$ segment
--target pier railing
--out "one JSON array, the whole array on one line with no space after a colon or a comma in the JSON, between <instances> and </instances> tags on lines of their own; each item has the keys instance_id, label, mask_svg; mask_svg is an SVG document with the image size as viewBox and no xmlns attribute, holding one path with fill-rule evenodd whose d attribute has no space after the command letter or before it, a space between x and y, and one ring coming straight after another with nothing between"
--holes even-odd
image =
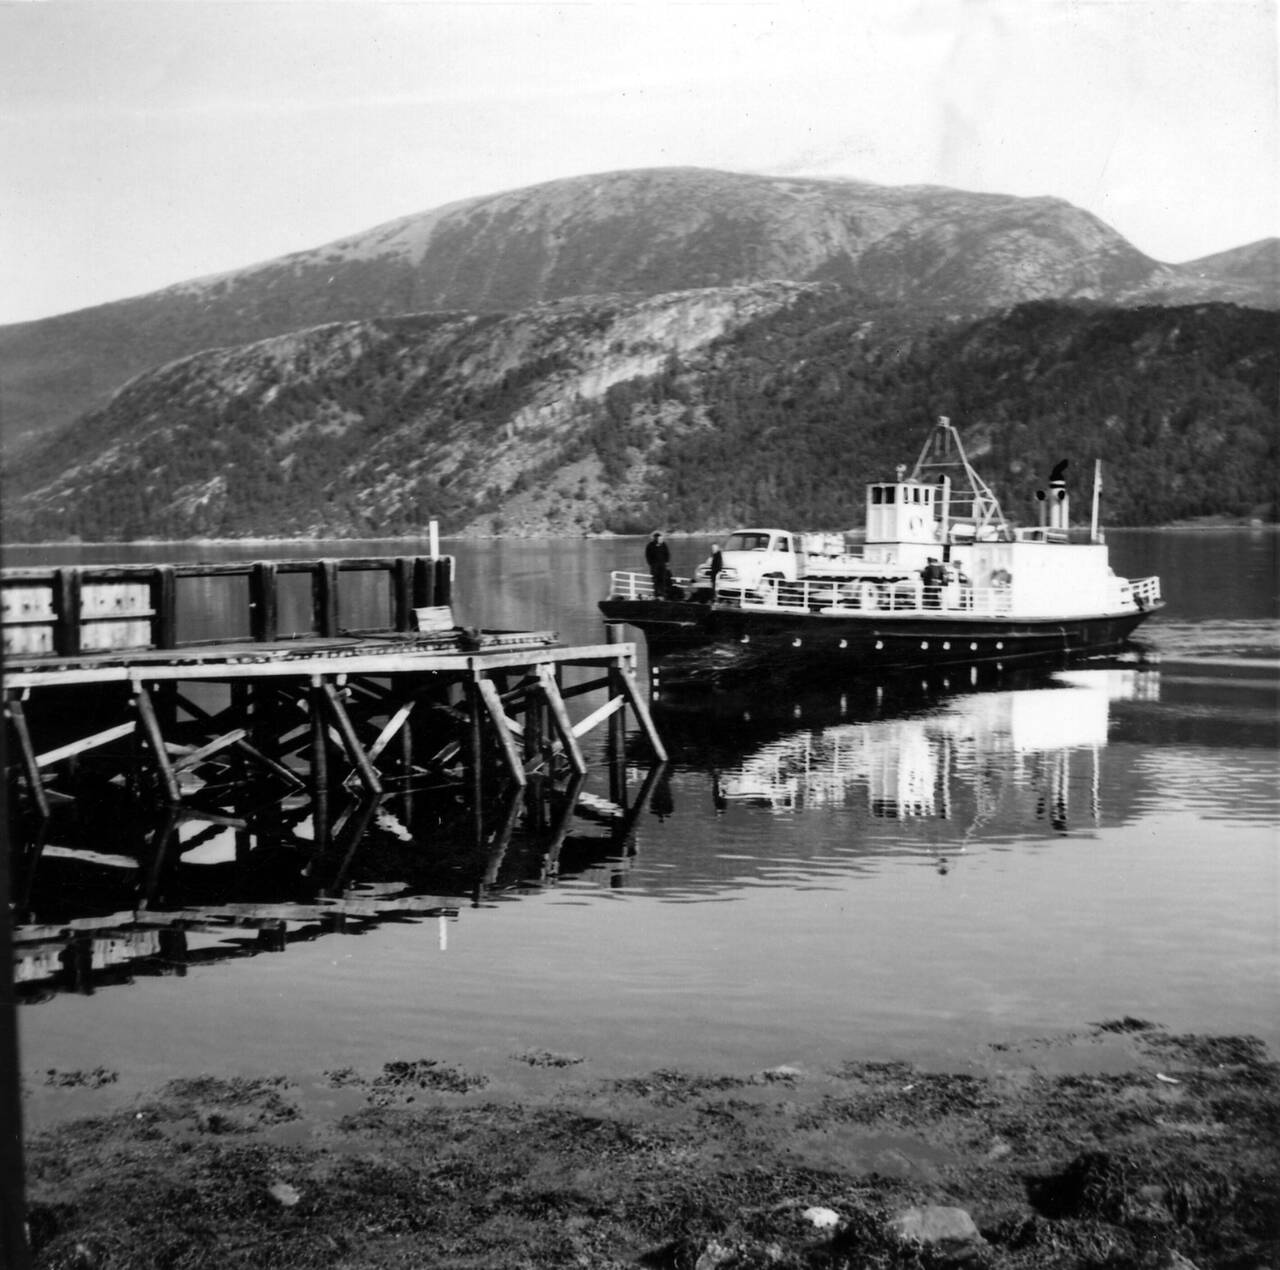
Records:
<instances>
[{"instance_id":1,"label":"pier railing","mask_svg":"<svg viewBox=\"0 0 1280 1270\"><path fill-rule=\"evenodd\" d=\"M66 656L126 649L169 649L241 641L275 641L296 636L408 632L419 628L418 610L445 609L452 601L454 557L406 556L179 564L87 565L40 569L4 569L0 576L0 611L5 655L13 657ZM216 613L221 627L214 633L185 631L184 613L189 607ZM344 613L376 614L372 625L356 626L344 619Z\"/></svg>"}]
</instances>

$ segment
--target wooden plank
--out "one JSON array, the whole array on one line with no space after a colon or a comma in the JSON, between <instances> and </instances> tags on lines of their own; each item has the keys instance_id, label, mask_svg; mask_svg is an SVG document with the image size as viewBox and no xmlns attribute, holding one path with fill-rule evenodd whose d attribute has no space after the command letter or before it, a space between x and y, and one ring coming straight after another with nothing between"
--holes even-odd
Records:
<instances>
[{"instance_id":1,"label":"wooden plank","mask_svg":"<svg viewBox=\"0 0 1280 1270\"><path fill-rule=\"evenodd\" d=\"M42 819L47 820L50 814L49 804L27 723L22 702L15 696L6 701L6 709L17 738L22 762L30 791Z\"/></svg>"},{"instance_id":2,"label":"wooden plank","mask_svg":"<svg viewBox=\"0 0 1280 1270\"><path fill-rule=\"evenodd\" d=\"M52 584L33 580L25 585L6 577L0 591L0 614L5 624L16 623L31 623L50 624L56 619Z\"/></svg>"},{"instance_id":3,"label":"wooden plank","mask_svg":"<svg viewBox=\"0 0 1280 1270\"><path fill-rule=\"evenodd\" d=\"M248 828L248 823L246 819L227 815L205 809L181 808L182 819L207 822L212 825L244 830ZM188 848L192 844L183 844Z\"/></svg>"},{"instance_id":4,"label":"wooden plank","mask_svg":"<svg viewBox=\"0 0 1280 1270\"><path fill-rule=\"evenodd\" d=\"M397 642L389 651L318 651L313 654L282 649L276 657L257 659L247 649L243 661L231 661L228 654L218 654L216 659L169 660L139 653L125 658L77 659L75 665L6 666L6 685L13 689L132 681L141 673L151 680L220 681L250 678L299 679L322 674L376 675L485 672L505 667L526 668L535 663L611 666L617 663L617 652L608 646L572 647L542 646L485 653L429 650L418 652Z\"/></svg>"},{"instance_id":5,"label":"wooden plank","mask_svg":"<svg viewBox=\"0 0 1280 1270\"><path fill-rule=\"evenodd\" d=\"M137 723L133 721L111 728L38 755L36 759L37 766L46 767L94 748L102 746L129 735L135 731Z\"/></svg>"},{"instance_id":6,"label":"wooden plank","mask_svg":"<svg viewBox=\"0 0 1280 1270\"><path fill-rule=\"evenodd\" d=\"M561 687L561 694L566 700L609 688L610 682L608 677L604 676L577 684Z\"/></svg>"},{"instance_id":7,"label":"wooden plank","mask_svg":"<svg viewBox=\"0 0 1280 1270\"><path fill-rule=\"evenodd\" d=\"M151 579L143 581L111 582L91 581L82 577L81 586L81 622L117 620L135 617L151 617Z\"/></svg>"},{"instance_id":8,"label":"wooden plank","mask_svg":"<svg viewBox=\"0 0 1280 1270\"><path fill-rule=\"evenodd\" d=\"M539 665L537 674L549 709L572 769L575 773L582 774L587 771L587 765L573 730L573 726L558 687L552 667L548 665Z\"/></svg>"},{"instance_id":9,"label":"wooden plank","mask_svg":"<svg viewBox=\"0 0 1280 1270\"><path fill-rule=\"evenodd\" d=\"M504 711L497 687L492 681L483 678L478 681L479 692L496 729L508 767L513 778L519 786L523 787L527 781L521 756Z\"/></svg>"},{"instance_id":10,"label":"wooden plank","mask_svg":"<svg viewBox=\"0 0 1280 1270\"><path fill-rule=\"evenodd\" d=\"M205 744L194 749L176 746L171 743L166 743L169 750L178 752L178 757L172 761L172 767L175 773L183 772L197 765L212 755L235 744L246 736L245 729L239 728L212 740Z\"/></svg>"},{"instance_id":11,"label":"wooden plank","mask_svg":"<svg viewBox=\"0 0 1280 1270\"><path fill-rule=\"evenodd\" d=\"M295 788L305 788L306 781L284 765L258 749L245 739L241 739L236 742L236 747L243 753L280 777Z\"/></svg>"},{"instance_id":12,"label":"wooden plank","mask_svg":"<svg viewBox=\"0 0 1280 1270\"><path fill-rule=\"evenodd\" d=\"M632 671L624 666L619 666L618 671L623 687L633 711L641 725L659 762L666 762L668 755L650 715L648 708Z\"/></svg>"},{"instance_id":13,"label":"wooden plank","mask_svg":"<svg viewBox=\"0 0 1280 1270\"><path fill-rule=\"evenodd\" d=\"M626 702L625 697L619 696L612 699L583 719L573 728L574 736L582 736L603 721L625 706Z\"/></svg>"},{"instance_id":14,"label":"wooden plank","mask_svg":"<svg viewBox=\"0 0 1280 1270\"><path fill-rule=\"evenodd\" d=\"M333 684L325 680L321 685L321 692L337 726L343 745L356 768L363 784L370 793L379 794L384 791L377 772L360 742L354 727Z\"/></svg>"},{"instance_id":15,"label":"wooden plank","mask_svg":"<svg viewBox=\"0 0 1280 1270\"><path fill-rule=\"evenodd\" d=\"M169 801L175 804L181 802L181 791L173 768L170 762L166 746L149 692L144 684L136 684L134 690L134 700L143 730L157 764Z\"/></svg>"},{"instance_id":16,"label":"wooden plank","mask_svg":"<svg viewBox=\"0 0 1280 1270\"><path fill-rule=\"evenodd\" d=\"M381 731L369 749L368 755L371 762L375 761L407 721L416 703L411 701L401 706L391 717Z\"/></svg>"}]
</instances>

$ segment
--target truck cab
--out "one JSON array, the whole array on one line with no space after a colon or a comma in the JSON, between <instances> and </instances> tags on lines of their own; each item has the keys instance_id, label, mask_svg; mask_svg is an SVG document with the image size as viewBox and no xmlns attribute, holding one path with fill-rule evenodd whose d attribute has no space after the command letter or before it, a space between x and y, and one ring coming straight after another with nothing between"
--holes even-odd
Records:
<instances>
[{"instance_id":1,"label":"truck cab","mask_svg":"<svg viewBox=\"0 0 1280 1270\"><path fill-rule=\"evenodd\" d=\"M721 543L722 568L717 581L717 592L736 597L747 591L758 591L764 579L795 581L802 575L805 557L800 536L790 531L772 528L737 529ZM709 558L695 569L693 590L709 592L711 585Z\"/></svg>"}]
</instances>

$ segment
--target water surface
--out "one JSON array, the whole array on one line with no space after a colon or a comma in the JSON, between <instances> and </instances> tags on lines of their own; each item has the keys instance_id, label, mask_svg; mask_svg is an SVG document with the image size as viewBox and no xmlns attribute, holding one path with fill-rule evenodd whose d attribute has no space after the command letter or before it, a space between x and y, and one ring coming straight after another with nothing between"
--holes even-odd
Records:
<instances>
[{"instance_id":1,"label":"water surface","mask_svg":"<svg viewBox=\"0 0 1280 1270\"><path fill-rule=\"evenodd\" d=\"M290 945L282 955L212 955L178 975L123 971L91 993L37 991L20 1020L34 1116L53 1114L62 1093L40 1085L40 1072L102 1066L121 1073L121 1090L198 1072L319 1072L348 1065L368 1070L394 1058L434 1057L490 1074L497 1088L518 1087L530 1071L512 1056L533 1049L574 1053L593 1076L671 1065L748 1072L786 1062L812 1068L858 1056L963 1063L994 1045L1132 1014L1180 1030L1251 1032L1280 1043L1277 714L1280 665L1274 532L1113 533L1117 572L1162 574L1170 607L1142 629L1141 652L1060 672L935 676L877 685L835 684L797 696L755 691L654 703L672 761L650 779L644 811L624 835L611 811L603 741L594 733L585 798L552 862L541 831L522 820L496 863L464 822L408 832L393 803L353 859L347 881L356 893L453 895L449 907L396 913ZM482 627L554 629L574 644L602 641L596 609L609 569L638 563L641 540L457 543L459 617ZM110 913L130 896L128 871L54 855L32 900L64 920L69 909L51 886L76 866L100 888L101 907ZM223 869L229 887L264 885L227 861L227 840L208 828L185 849L184 870ZM211 549L79 548L77 559L208 559ZM337 545L236 548L245 557L340 554ZM628 790L642 789L650 765L640 744L628 754ZM674 540L678 573L703 556L707 540ZM51 845L81 852L107 841L89 825L82 840ZM483 829L491 837L503 813L496 796ZM213 948L236 942L216 934L192 938ZM372 544L343 544L341 552L372 555Z\"/></svg>"}]
</instances>

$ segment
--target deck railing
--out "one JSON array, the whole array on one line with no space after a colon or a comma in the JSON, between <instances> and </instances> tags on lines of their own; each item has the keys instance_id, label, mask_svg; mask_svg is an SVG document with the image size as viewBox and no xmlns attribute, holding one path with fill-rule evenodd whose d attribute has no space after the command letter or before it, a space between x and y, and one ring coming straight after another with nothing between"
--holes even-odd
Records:
<instances>
[{"instance_id":1,"label":"deck railing","mask_svg":"<svg viewBox=\"0 0 1280 1270\"><path fill-rule=\"evenodd\" d=\"M941 611L1001 615L1010 612L1010 590L1006 587L975 587L953 583L940 587L909 580L887 583L844 581L838 582L811 579L800 581L779 581L742 594L741 604L744 608L774 610L802 610L833 614L867 612L926 612Z\"/></svg>"},{"instance_id":2,"label":"deck railing","mask_svg":"<svg viewBox=\"0 0 1280 1270\"><path fill-rule=\"evenodd\" d=\"M803 610L832 613L871 611L932 611L969 612L998 615L1010 612L1010 593L1008 587L972 587L955 583L927 588L917 580L880 584L869 582L811 580L798 581L767 581L756 590L739 591L735 588L721 588L717 598L722 602L739 603L744 608L770 610ZM655 598L650 574L616 570L611 574L610 595L614 599L645 600ZM691 579L677 578L672 581L677 594L688 597L692 587Z\"/></svg>"},{"instance_id":3,"label":"deck railing","mask_svg":"<svg viewBox=\"0 0 1280 1270\"><path fill-rule=\"evenodd\" d=\"M651 575L647 573L616 570L611 573L610 598L634 600L656 598ZM694 584L692 578L674 577L670 580L674 589L673 594L683 598L688 596Z\"/></svg>"},{"instance_id":4,"label":"deck railing","mask_svg":"<svg viewBox=\"0 0 1280 1270\"><path fill-rule=\"evenodd\" d=\"M1160 579L1157 575L1144 578L1130 580L1121 587L1122 603L1141 608L1145 608L1162 601Z\"/></svg>"}]
</instances>

